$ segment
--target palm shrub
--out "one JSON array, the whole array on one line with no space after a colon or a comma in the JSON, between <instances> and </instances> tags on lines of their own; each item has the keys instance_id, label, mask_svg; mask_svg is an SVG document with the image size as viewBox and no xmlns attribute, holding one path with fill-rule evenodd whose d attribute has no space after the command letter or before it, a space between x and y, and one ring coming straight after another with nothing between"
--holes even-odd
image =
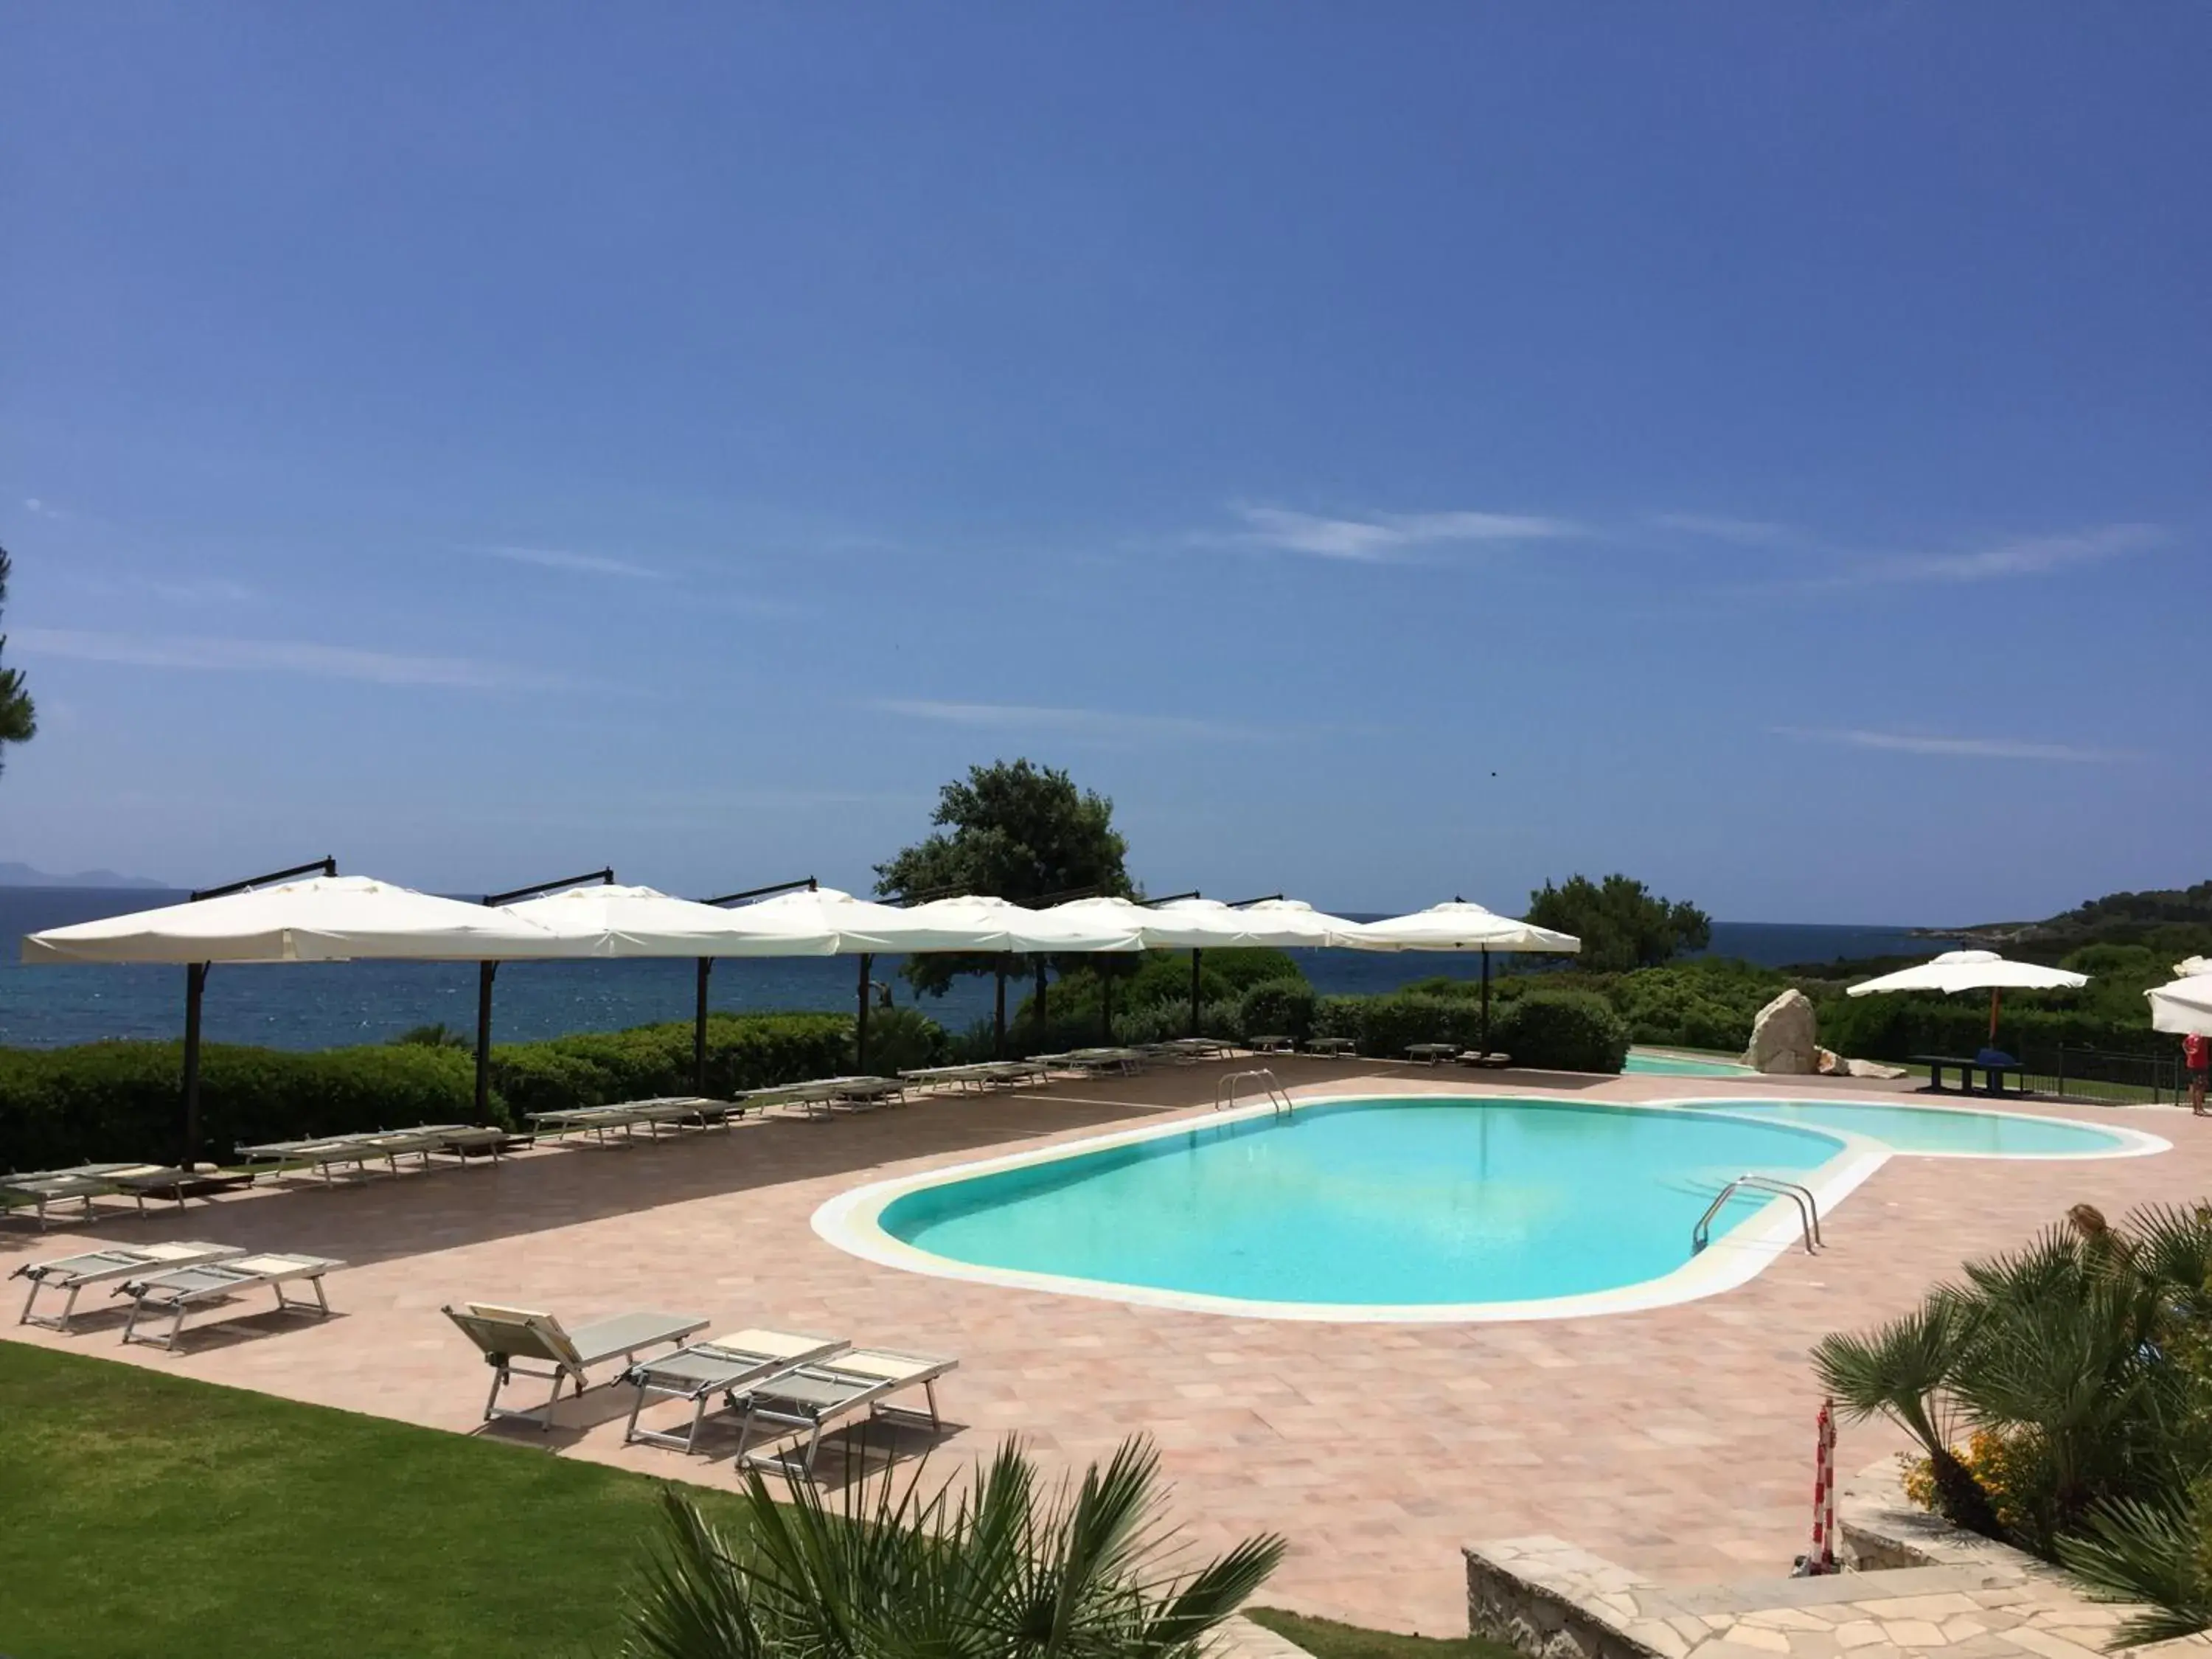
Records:
<instances>
[{"instance_id":1,"label":"palm shrub","mask_svg":"<svg viewBox=\"0 0 2212 1659\"><path fill-rule=\"evenodd\" d=\"M925 1486L925 1474L852 1486L836 1508L810 1482L793 1480L780 1503L757 1470L746 1471L732 1526L720 1531L672 1489L663 1496L664 1540L629 1613L623 1653L631 1659L1194 1659L1206 1638L1273 1571L1285 1545L1272 1534L1248 1540L1184 1577L1172 1577L1161 1564L1178 1540L1162 1518L1157 1452L1137 1437L1073 1484L1042 1488L1033 1463L1010 1441L963 1486Z\"/></svg>"},{"instance_id":2,"label":"palm shrub","mask_svg":"<svg viewBox=\"0 0 2212 1659\"><path fill-rule=\"evenodd\" d=\"M1886 1415L1908 1431L1927 1455L1923 1482L1932 1507L1954 1522L2069 1565L2111 1599L2152 1602L2160 1611L2130 1628L2169 1636L2212 1623L2212 1210L2148 1206L2114 1228L2082 1206L2067 1230L2051 1230L2018 1251L1966 1266L1963 1282L1937 1288L1915 1312L1868 1334L1831 1335L1814 1351L1816 1372L1848 1415ZM1972 1449L1961 1455L1955 1443L1960 1428L1972 1431Z\"/></svg>"}]
</instances>

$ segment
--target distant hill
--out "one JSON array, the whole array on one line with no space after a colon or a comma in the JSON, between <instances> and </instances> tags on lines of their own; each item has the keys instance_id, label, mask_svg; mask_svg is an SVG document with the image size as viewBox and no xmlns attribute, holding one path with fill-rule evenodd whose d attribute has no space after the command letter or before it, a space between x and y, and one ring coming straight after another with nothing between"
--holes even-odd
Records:
<instances>
[{"instance_id":1,"label":"distant hill","mask_svg":"<svg viewBox=\"0 0 2212 1659\"><path fill-rule=\"evenodd\" d=\"M0 861L0 886L145 890L167 890L167 883L102 869L65 874L51 874L21 862Z\"/></svg>"},{"instance_id":2,"label":"distant hill","mask_svg":"<svg viewBox=\"0 0 2212 1659\"><path fill-rule=\"evenodd\" d=\"M2201 935L2212 934L2212 880L2182 890L2160 890L2111 894L2088 902L2071 910L2039 921L1984 924L1963 931L1962 937L1972 945L2014 949L2040 957L2053 957L2094 944L2139 945L2181 949Z\"/></svg>"}]
</instances>

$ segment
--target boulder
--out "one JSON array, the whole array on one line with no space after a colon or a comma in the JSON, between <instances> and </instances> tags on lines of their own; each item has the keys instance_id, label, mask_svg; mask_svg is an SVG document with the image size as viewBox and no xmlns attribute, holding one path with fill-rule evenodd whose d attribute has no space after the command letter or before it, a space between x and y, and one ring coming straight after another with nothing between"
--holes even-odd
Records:
<instances>
[{"instance_id":1,"label":"boulder","mask_svg":"<svg viewBox=\"0 0 2212 1659\"><path fill-rule=\"evenodd\" d=\"M1788 989L1759 1011L1743 1063L1765 1074L1812 1075L1817 1064L1816 1018L1813 1004L1801 991Z\"/></svg>"},{"instance_id":2,"label":"boulder","mask_svg":"<svg viewBox=\"0 0 2212 1659\"><path fill-rule=\"evenodd\" d=\"M1815 1047L1815 1072L1821 1075L1848 1075L1849 1062L1842 1056L1835 1052L1824 1048Z\"/></svg>"}]
</instances>

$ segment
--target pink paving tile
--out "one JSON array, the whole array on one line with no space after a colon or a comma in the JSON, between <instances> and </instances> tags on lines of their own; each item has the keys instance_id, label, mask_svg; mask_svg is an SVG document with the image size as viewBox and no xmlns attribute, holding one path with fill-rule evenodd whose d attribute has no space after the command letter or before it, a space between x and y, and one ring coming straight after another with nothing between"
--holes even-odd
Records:
<instances>
[{"instance_id":1,"label":"pink paving tile","mask_svg":"<svg viewBox=\"0 0 2212 1659\"><path fill-rule=\"evenodd\" d=\"M916 1276L855 1260L816 1237L807 1220L822 1200L862 1182L1211 1103L1212 1075L1202 1066L1063 1093L940 1100L826 1124L772 1121L620 1151L546 1150L500 1165L352 1187L242 1195L176 1215L101 1220L100 1233L0 1234L0 1267L100 1243L216 1234L246 1247L306 1249L355 1264L330 1281L339 1316L322 1324L258 1322L191 1340L181 1354L118 1347L107 1316L76 1337L17 1326L9 1337L461 1432L476 1429L483 1364L434 1310L463 1297L544 1305L574 1319L629 1305L699 1313L720 1328L764 1321L961 1355L942 1397L955 1431L932 1455L948 1472L1017 1432L1051 1466L1103 1455L1123 1433L1154 1432L1194 1543L1215 1550L1262 1526L1285 1532L1293 1551L1267 1599L1328 1616L1432 1633L1465 1627L1457 1547L1468 1539L1551 1533L1668 1581L1705 1581L1784 1571L1804 1543L1801 1513L1816 1392L1803 1356L1820 1334L1896 1313L1966 1256L2008 1246L2081 1200L2117 1212L2144 1200L2193 1198L2212 1187L2212 1139L2182 1113L2069 1109L2167 1134L2177 1150L2159 1158L2077 1164L1893 1159L1833 1214L1822 1257L1786 1256L1736 1291L1666 1310L1559 1324L1347 1327L1182 1313ZM565 1404L561 1432L501 1434L532 1449L716 1485L732 1480L726 1446L711 1462L620 1443L623 1401ZM1707 1080L1626 1079L1556 1091L1595 1101L1729 1093ZM1450 1079L1389 1078L1393 1091L1547 1093L1535 1085ZM1879 1425L1845 1428L1848 1467L1875 1461L1896 1443ZM1360 1067L1314 1067L1315 1078L1355 1077Z\"/></svg>"}]
</instances>

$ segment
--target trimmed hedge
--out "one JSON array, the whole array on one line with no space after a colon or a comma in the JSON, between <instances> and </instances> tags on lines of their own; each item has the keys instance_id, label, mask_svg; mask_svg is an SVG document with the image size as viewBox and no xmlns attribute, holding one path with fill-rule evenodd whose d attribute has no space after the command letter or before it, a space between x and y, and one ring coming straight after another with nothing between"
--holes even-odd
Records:
<instances>
[{"instance_id":1,"label":"trimmed hedge","mask_svg":"<svg viewBox=\"0 0 2212 1659\"><path fill-rule=\"evenodd\" d=\"M238 1145L429 1122L468 1121L473 1115L473 1056L468 1050L415 1042L301 1053L234 1045L207 1045L201 1054L201 1154L228 1160ZM174 1158L179 1150L181 1043L106 1042L49 1050L0 1049L0 1169L41 1169L88 1161ZM494 1048L491 1110L495 1121L520 1125L527 1113L692 1090L692 1025L683 1022ZM822 1014L719 1015L708 1018L707 1085L715 1094L836 1073L850 1063L854 1026L850 1016Z\"/></svg>"},{"instance_id":2,"label":"trimmed hedge","mask_svg":"<svg viewBox=\"0 0 2212 1659\"><path fill-rule=\"evenodd\" d=\"M1312 1034L1320 1000L1304 979L1267 981L1249 988L1238 1000L1238 1036L1246 1039L1262 1035L1287 1035L1303 1044Z\"/></svg>"},{"instance_id":3,"label":"trimmed hedge","mask_svg":"<svg viewBox=\"0 0 2212 1659\"><path fill-rule=\"evenodd\" d=\"M1980 994L1946 999L1905 994L1824 1000L1816 1008L1820 1042L1843 1054L1881 1060L1903 1061L1916 1054L1973 1054L1988 1042L1988 1004ZM2060 1044L2111 1052L2171 1056L2177 1040L2152 1031L2147 1024L2124 1024L2093 1012L2034 1006L2023 999L2001 1003L1997 1047L2014 1054L2054 1053Z\"/></svg>"},{"instance_id":4,"label":"trimmed hedge","mask_svg":"<svg viewBox=\"0 0 2212 1659\"><path fill-rule=\"evenodd\" d=\"M1603 997L1588 992L1535 990L1498 1000L1492 1007L1489 1047L1510 1053L1516 1065L1536 1068L1619 1073L1630 1045L1627 1027ZM1316 1036L1350 1037L1363 1055L1402 1059L1407 1045L1441 1041L1475 1048L1483 1042L1480 1001L1465 996L1401 994L1370 997L1328 996L1318 1004L1313 1030Z\"/></svg>"},{"instance_id":5,"label":"trimmed hedge","mask_svg":"<svg viewBox=\"0 0 2212 1659\"><path fill-rule=\"evenodd\" d=\"M1604 998L1592 993L1569 991L1534 991L1512 1000L1492 1020L1492 1047L1510 1054L1517 1066L1542 1069L1619 1074L1630 1048L1630 1028Z\"/></svg>"}]
</instances>

